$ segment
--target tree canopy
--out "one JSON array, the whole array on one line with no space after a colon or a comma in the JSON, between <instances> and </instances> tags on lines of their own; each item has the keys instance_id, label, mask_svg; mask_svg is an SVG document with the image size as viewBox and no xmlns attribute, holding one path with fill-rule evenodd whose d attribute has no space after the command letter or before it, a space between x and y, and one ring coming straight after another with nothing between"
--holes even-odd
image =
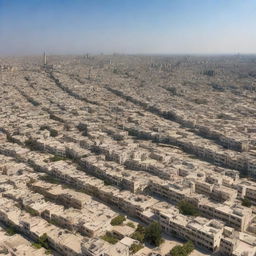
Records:
<instances>
[{"instance_id":1,"label":"tree canopy","mask_svg":"<svg viewBox=\"0 0 256 256\"><path fill-rule=\"evenodd\" d=\"M111 220L111 225L113 226L117 225L121 225L126 219L125 216L121 215L120 215L116 217Z\"/></svg>"},{"instance_id":2,"label":"tree canopy","mask_svg":"<svg viewBox=\"0 0 256 256\"><path fill-rule=\"evenodd\" d=\"M251 202L248 198L244 198L243 200L242 198L242 205L246 207L251 207L252 203Z\"/></svg>"},{"instance_id":3,"label":"tree canopy","mask_svg":"<svg viewBox=\"0 0 256 256\"><path fill-rule=\"evenodd\" d=\"M157 222L152 222L150 225L145 228L145 241L146 241L156 246L159 246L161 244L162 238L161 239L162 230L160 224Z\"/></svg>"},{"instance_id":4,"label":"tree canopy","mask_svg":"<svg viewBox=\"0 0 256 256\"><path fill-rule=\"evenodd\" d=\"M199 215L199 210L193 205L189 202L184 200L183 200L178 203L178 207L180 212L185 215L195 216Z\"/></svg>"},{"instance_id":5,"label":"tree canopy","mask_svg":"<svg viewBox=\"0 0 256 256\"><path fill-rule=\"evenodd\" d=\"M194 244L190 241L186 242L182 247L182 245L178 245L172 248L171 252L170 250L170 255L173 256L188 256L194 249Z\"/></svg>"}]
</instances>

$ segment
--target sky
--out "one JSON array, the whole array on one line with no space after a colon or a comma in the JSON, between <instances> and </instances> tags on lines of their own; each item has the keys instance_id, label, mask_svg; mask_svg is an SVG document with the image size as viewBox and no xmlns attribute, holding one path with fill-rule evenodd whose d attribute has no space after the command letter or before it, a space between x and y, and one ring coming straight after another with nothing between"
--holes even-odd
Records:
<instances>
[{"instance_id":1,"label":"sky","mask_svg":"<svg viewBox=\"0 0 256 256\"><path fill-rule=\"evenodd\" d=\"M256 53L256 0L0 0L0 55L40 55L45 51L49 54L83 54L87 53L96 54L100 53L109 54L116 53L133 54L244 54Z\"/></svg>"}]
</instances>

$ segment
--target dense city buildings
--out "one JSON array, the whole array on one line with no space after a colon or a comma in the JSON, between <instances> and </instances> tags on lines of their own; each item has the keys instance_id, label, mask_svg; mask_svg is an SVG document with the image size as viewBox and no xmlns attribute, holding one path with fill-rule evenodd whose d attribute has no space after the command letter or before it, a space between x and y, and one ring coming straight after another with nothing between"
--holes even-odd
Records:
<instances>
[{"instance_id":1,"label":"dense city buildings","mask_svg":"<svg viewBox=\"0 0 256 256\"><path fill-rule=\"evenodd\" d=\"M0 254L13 255L117 256L135 255L140 256L169 255L172 247L191 240L196 247L190 255L256 256L256 248L256 79L255 56L143 56L114 55L104 55L24 57L0 58ZM152 222L161 227L161 239L156 247L149 243L146 233Z\"/></svg>"}]
</instances>

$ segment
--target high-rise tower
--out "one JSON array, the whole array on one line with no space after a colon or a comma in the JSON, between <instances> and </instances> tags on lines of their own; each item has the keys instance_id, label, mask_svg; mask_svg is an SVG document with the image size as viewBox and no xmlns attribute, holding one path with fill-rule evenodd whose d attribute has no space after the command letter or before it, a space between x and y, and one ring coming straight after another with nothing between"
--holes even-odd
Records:
<instances>
[{"instance_id":1,"label":"high-rise tower","mask_svg":"<svg viewBox=\"0 0 256 256\"><path fill-rule=\"evenodd\" d=\"M45 51L43 56L44 58L44 66L48 65L47 64L47 57Z\"/></svg>"}]
</instances>

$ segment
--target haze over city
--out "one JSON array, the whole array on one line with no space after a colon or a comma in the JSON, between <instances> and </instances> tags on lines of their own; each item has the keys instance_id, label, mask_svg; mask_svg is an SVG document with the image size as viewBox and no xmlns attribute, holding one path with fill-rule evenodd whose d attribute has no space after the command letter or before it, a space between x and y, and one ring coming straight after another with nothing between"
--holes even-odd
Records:
<instances>
[{"instance_id":1,"label":"haze over city","mask_svg":"<svg viewBox=\"0 0 256 256\"><path fill-rule=\"evenodd\" d=\"M256 0L248 0L50 0L0 0L0 255L21 256L256 256L256 21Z\"/></svg>"},{"instance_id":2,"label":"haze over city","mask_svg":"<svg viewBox=\"0 0 256 256\"><path fill-rule=\"evenodd\" d=\"M68 0L27 0L23 1L15 0L0 0L0 55L37 55L45 51L52 54L112 53L139 54L223 54L256 53L256 0L223 0L219 1L213 0L162 0L158 1L146 0L107 0L100 0L88 1L78 0L74 1Z\"/></svg>"}]
</instances>

